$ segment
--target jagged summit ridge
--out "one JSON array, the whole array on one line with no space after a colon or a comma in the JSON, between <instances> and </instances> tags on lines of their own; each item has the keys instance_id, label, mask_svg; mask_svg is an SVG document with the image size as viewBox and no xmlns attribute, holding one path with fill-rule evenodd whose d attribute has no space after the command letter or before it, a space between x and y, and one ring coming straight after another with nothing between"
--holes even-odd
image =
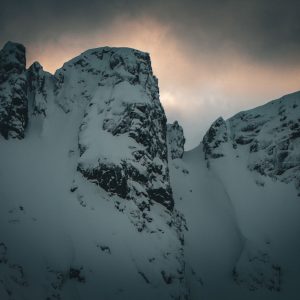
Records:
<instances>
[{"instance_id":1,"label":"jagged summit ridge","mask_svg":"<svg viewBox=\"0 0 300 300\"><path fill-rule=\"evenodd\" d=\"M87 178L101 186L105 190L118 195L123 198L139 199L139 206L144 208L149 206L151 201L157 201L172 210L174 204L169 181L168 166L168 154L166 138L167 130L165 113L160 103L158 83L152 71L151 62L149 54L130 48L113 48L105 47L88 50L64 64L62 68L57 70L54 76L44 70L38 62L33 63L27 71L25 67L25 48L19 44L8 43L2 51L2 61L13 63L11 70L15 76L21 76L23 83L18 92L22 94L22 110L17 112L17 116L9 115L7 108L0 119L2 129L8 131L6 122L14 124L16 135L4 133L5 137L11 137L24 138L27 124L27 120L39 115L46 117L50 104L56 103L66 114L79 112L83 116L78 129L78 147L80 151L80 156L77 169ZM6 96L7 107L17 107L9 104L13 96ZM6 74L6 70L3 66L2 74ZM16 88L14 83L11 89ZM19 124L21 119L23 123Z\"/></svg>"},{"instance_id":2,"label":"jagged summit ridge","mask_svg":"<svg viewBox=\"0 0 300 300\"><path fill-rule=\"evenodd\" d=\"M166 120L165 114L160 102L157 81L152 72L150 59L148 54L128 48L109 48L108 47L89 50L67 64L57 73L60 78L71 78L65 87L61 81L61 90L69 89L69 85L75 80L84 87L84 99L91 99L85 111L85 116L80 127L79 146L81 155L78 168L87 178L94 180L105 189L115 193L124 198L128 197L139 198L139 207L149 207L149 199L160 203L171 209L173 205L172 194L170 186L167 163ZM74 96L66 99L75 99L79 97L75 90ZM97 137L95 140L95 130L96 126L98 131Z\"/></svg>"},{"instance_id":3,"label":"jagged summit ridge","mask_svg":"<svg viewBox=\"0 0 300 300\"><path fill-rule=\"evenodd\" d=\"M225 156L227 152L226 147L229 146L239 157L239 151L243 149L249 151L248 168L258 173L262 176L266 176L286 182L294 181L297 187L300 188L300 180L299 176L300 166L300 92L295 92L256 108L238 113L226 121L221 118L215 121L206 134L203 139L203 148L207 158L217 158Z\"/></svg>"},{"instance_id":4,"label":"jagged summit ridge","mask_svg":"<svg viewBox=\"0 0 300 300\"><path fill-rule=\"evenodd\" d=\"M58 69L55 73L55 77L57 81L55 92L59 103L65 111L72 109L72 102L81 101L84 99L91 100L95 92L101 85L109 83L116 84L125 80L129 83L135 85L137 84L144 85L150 75L156 80L152 73L151 63L149 54L130 48L114 48L105 47L101 48L97 48L85 51L80 55L65 63L62 68Z\"/></svg>"},{"instance_id":5,"label":"jagged summit ridge","mask_svg":"<svg viewBox=\"0 0 300 300\"><path fill-rule=\"evenodd\" d=\"M29 101L29 112L33 115L41 115L46 116L47 112L48 101L54 101L54 96L55 78L49 73L44 71L42 67L39 62L35 62L28 68L27 72L28 90L27 90Z\"/></svg>"},{"instance_id":6,"label":"jagged summit ridge","mask_svg":"<svg viewBox=\"0 0 300 300\"><path fill-rule=\"evenodd\" d=\"M26 66L25 47L20 44L9 42L8 41L0 52L0 132L6 139L10 138L24 138L25 134L25 130L28 120L28 102L27 91Z\"/></svg>"}]
</instances>

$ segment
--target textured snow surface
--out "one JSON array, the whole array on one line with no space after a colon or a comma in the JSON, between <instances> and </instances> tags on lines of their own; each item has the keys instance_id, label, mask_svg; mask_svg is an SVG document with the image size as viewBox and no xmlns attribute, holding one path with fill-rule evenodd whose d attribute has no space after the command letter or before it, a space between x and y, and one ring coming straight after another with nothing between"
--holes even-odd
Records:
<instances>
[{"instance_id":1,"label":"textured snow surface","mask_svg":"<svg viewBox=\"0 0 300 300\"><path fill-rule=\"evenodd\" d=\"M171 212L159 204L152 203L149 209L142 211L135 202L109 194L95 184L88 181L76 170L79 152L77 143L81 112L73 111L67 118L63 111L55 105L46 107L48 112L42 132L37 129L40 123L35 118L30 124L26 138L22 140L1 140L0 171L1 184L0 251L0 291L1 299L21 299L25 298L42 299L116 299L170 299L186 293L184 278L184 268L183 251L180 232L185 230L180 223L182 218L175 210Z\"/></svg>"},{"instance_id":2,"label":"textured snow surface","mask_svg":"<svg viewBox=\"0 0 300 300\"><path fill-rule=\"evenodd\" d=\"M8 43L0 53L0 299L16 300L27 299L67 300L80 299L183 299L188 300L251 299L299 299L300 257L299 139L300 93L291 94L249 111L239 113L228 120L220 118L214 122L198 147L185 153L183 129L177 122L167 125L164 111L160 104L157 80L152 73L149 55L133 49L107 47L88 50L67 63L53 75L45 72L37 62L25 70L25 48L20 44Z\"/></svg>"},{"instance_id":3,"label":"textured snow surface","mask_svg":"<svg viewBox=\"0 0 300 300\"><path fill-rule=\"evenodd\" d=\"M300 277L300 261L299 257L300 243L298 238L300 231L300 200L299 187L300 165L299 148L300 138L299 134L300 124L300 92L283 97L251 110L239 113L226 121L220 117L211 127L203 139L203 144L199 146L205 154L204 160L208 170L214 174L223 185L233 207L240 232L244 239L243 245L232 274L235 282L241 287L250 290L249 299L276 299L276 297L286 299L295 299L299 297L300 291L295 283ZM261 291L271 291L265 294Z\"/></svg>"},{"instance_id":4,"label":"textured snow surface","mask_svg":"<svg viewBox=\"0 0 300 300\"><path fill-rule=\"evenodd\" d=\"M160 103L157 81L152 72L149 55L132 49L122 48L100 48L85 52L78 58L69 62L65 65L66 71L62 78L70 78L74 72L82 77L85 72L90 73L85 82L89 99L94 86L90 84L89 76L96 74L99 81L96 91L85 109L84 118L80 127L79 146L81 153L78 168L87 178L94 180L106 190L117 194L123 198L139 199L139 205L149 206L149 200L157 201L170 209L174 206L169 181L167 158L166 129L166 117ZM68 91L70 88L67 83L61 88Z\"/></svg>"},{"instance_id":5,"label":"textured snow surface","mask_svg":"<svg viewBox=\"0 0 300 300\"><path fill-rule=\"evenodd\" d=\"M157 82L152 73L149 55L132 49L118 48L100 48L88 51L67 63L54 76L44 71L38 63L34 63L28 70L22 69L26 83L28 125L24 126L22 139L0 137L0 176L1 180L0 203L0 299L107 299L177 299L189 294L185 282L184 243L185 219L174 207L167 163L166 118L160 103ZM125 193L119 192L118 180L124 183ZM11 52L18 51L19 46L13 43ZM2 70L1 77L7 74Z\"/></svg>"},{"instance_id":6,"label":"textured snow surface","mask_svg":"<svg viewBox=\"0 0 300 300\"><path fill-rule=\"evenodd\" d=\"M248 152L247 163L247 168L260 174L262 179L268 177L285 182L292 182L300 189L300 92L296 92L285 96L254 109L239 113L226 121L220 118L212 125L203 139L203 145L206 158L216 158L224 156L227 151L222 149L230 146L237 157L243 151ZM259 184L264 184L261 180Z\"/></svg>"}]
</instances>

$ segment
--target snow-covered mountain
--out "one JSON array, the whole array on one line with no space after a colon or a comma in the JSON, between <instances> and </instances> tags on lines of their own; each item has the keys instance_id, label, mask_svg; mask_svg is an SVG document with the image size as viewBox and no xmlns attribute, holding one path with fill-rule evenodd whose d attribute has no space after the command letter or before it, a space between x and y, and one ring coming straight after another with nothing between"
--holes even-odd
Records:
<instances>
[{"instance_id":1,"label":"snow-covered mountain","mask_svg":"<svg viewBox=\"0 0 300 300\"><path fill-rule=\"evenodd\" d=\"M181 160L175 160L170 163L171 184L176 208L184 214L189 230L185 235L185 242L190 245L185 248L186 264L193 266L195 272L200 275L204 286L198 295L203 295L204 299L298 299L300 291L296 284L300 278L300 244L299 240L300 228L300 195L299 191L300 161L300 92L283 97L251 110L239 113L226 121L219 117L212 125L197 148L185 153ZM197 294L192 294L196 300Z\"/></svg>"},{"instance_id":2,"label":"snow-covered mountain","mask_svg":"<svg viewBox=\"0 0 300 300\"><path fill-rule=\"evenodd\" d=\"M36 62L26 70L25 47L9 41L0 52L0 279L0 299L199 299L298 299L300 290L298 282L300 278L300 203L298 194L300 183L300 93L289 95L252 110L240 113L226 121L220 118L212 125L197 148L184 153L185 140L182 128L178 123L168 124L159 99L158 81L153 74L149 54L132 49L107 47L88 50L65 64L53 75L47 72Z\"/></svg>"}]
</instances>

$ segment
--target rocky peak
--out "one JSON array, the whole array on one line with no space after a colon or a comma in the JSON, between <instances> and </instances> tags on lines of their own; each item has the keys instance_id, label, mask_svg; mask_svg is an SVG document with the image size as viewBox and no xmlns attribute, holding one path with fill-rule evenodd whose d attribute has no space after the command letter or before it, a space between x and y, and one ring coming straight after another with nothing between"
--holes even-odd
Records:
<instances>
[{"instance_id":1,"label":"rocky peak","mask_svg":"<svg viewBox=\"0 0 300 300\"><path fill-rule=\"evenodd\" d=\"M2 136L7 139L10 138L24 138L28 118L27 114L28 106L27 91L26 68L25 47L20 44L9 42L8 41L0 52L0 132Z\"/></svg>"},{"instance_id":2,"label":"rocky peak","mask_svg":"<svg viewBox=\"0 0 300 300\"><path fill-rule=\"evenodd\" d=\"M49 98L56 103L67 113L79 109L79 115L84 116L79 129L79 143L80 157L78 165L78 169L84 176L100 185L104 189L121 197L134 199L139 207L149 207L151 201L157 201L172 210L173 200L169 181L166 116L159 100L159 92L157 79L153 74L149 54L131 48L111 48L107 47L88 50L77 57L65 63L61 69L57 70L54 76L44 71L41 65L37 62L33 63L26 72L25 67L25 48L20 44L7 43L1 53L2 68L0 74L1 78L6 78L1 88L1 96L0 128L3 136L23 138L28 116L28 107L31 115L42 114L46 116Z\"/></svg>"},{"instance_id":3,"label":"rocky peak","mask_svg":"<svg viewBox=\"0 0 300 300\"><path fill-rule=\"evenodd\" d=\"M185 138L184 137L183 129L176 120L173 124L167 124L167 129L168 149L169 155L171 159L182 158L184 151Z\"/></svg>"},{"instance_id":4,"label":"rocky peak","mask_svg":"<svg viewBox=\"0 0 300 300\"><path fill-rule=\"evenodd\" d=\"M227 142L228 140L227 126L225 120L221 117L219 117L211 126L205 135L202 142L203 142L203 148L205 155L206 159L210 157L211 158L216 158L224 156L224 155L220 149L221 144Z\"/></svg>"},{"instance_id":5,"label":"rocky peak","mask_svg":"<svg viewBox=\"0 0 300 300\"><path fill-rule=\"evenodd\" d=\"M85 112L85 116L80 128L79 140L80 158L78 169L88 179L93 180L107 191L117 194L123 198L130 198L138 202L137 205L142 209L149 206L152 201L159 202L171 210L173 206L173 200L169 180L169 173L167 161L166 124L166 117L160 102L157 81L153 75L149 55L133 49L125 48L109 48L105 47L88 51L66 64L62 73L58 72L56 76L64 78L60 83L62 88L64 81L68 85L76 79L84 88L84 94L80 96L76 91L73 98L83 102L91 98ZM68 103L64 102L63 107L70 107Z\"/></svg>"},{"instance_id":6,"label":"rocky peak","mask_svg":"<svg viewBox=\"0 0 300 300\"><path fill-rule=\"evenodd\" d=\"M157 79L153 76L149 54L134 49L126 48L114 48L104 47L88 50L77 57L64 64L65 65L54 74L57 79L56 92L58 102L66 112L71 111L74 103L80 103L91 100L96 90L100 87L108 84L113 85L118 85L125 81L132 85L138 85L145 88L148 84L148 93L157 93Z\"/></svg>"},{"instance_id":7,"label":"rocky peak","mask_svg":"<svg viewBox=\"0 0 300 300\"><path fill-rule=\"evenodd\" d=\"M284 182L294 181L299 189L300 187L300 176L299 178L300 165L300 91L270 102L262 106L236 115L229 120L232 134L232 139L240 148L244 147L247 148L250 154L248 164L248 168L258 173L263 176L271 176L274 180L278 179Z\"/></svg>"},{"instance_id":8,"label":"rocky peak","mask_svg":"<svg viewBox=\"0 0 300 300\"><path fill-rule=\"evenodd\" d=\"M34 61L30 67L29 67L28 71L30 70L31 72L38 73L44 70L43 69L43 68L41 64L37 61L35 61L35 63Z\"/></svg>"},{"instance_id":9,"label":"rocky peak","mask_svg":"<svg viewBox=\"0 0 300 300\"><path fill-rule=\"evenodd\" d=\"M46 115L47 107L47 103L49 98L54 97L54 85L55 81L54 76L49 73L44 71L42 66L38 62L34 62L27 71L28 91L28 95L30 103L30 108L33 115L41 114Z\"/></svg>"},{"instance_id":10,"label":"rocky peak","mask_svg":"<svg viewBox=\"0 0 300 300\"><path fill-rule=\"evenodd\" d=\"M220 118L213 124L206 134L203 140L203 146L207 159L221 157L225 155L222 147L226 142L231 147L227 148L235 152L234 157L239 157L239 151L247 151L249 154L247 165L248 169L257 173L262 176L271 176L274 180L278 179L284 182L294 181L299 189L300 187L300 179L299 175L300 165L300 103L300 92L290 94L261 106L247 111L240 112L226 121Z\"/></svg>"},{"instance_id":11,"label":"rocky peak","mask_svg":"<svg viewBox=\"0 0 300 300\"><path fill-rule=\"evenodd\" d=\"M6 73L16 73L20 74L25 71L26 67L26 63L25 48L22 44L20 44L12 42L7 42L4 46L2 50L0 52L0 71L2 75L2 77Z\"/></svg>"}]
</instances>

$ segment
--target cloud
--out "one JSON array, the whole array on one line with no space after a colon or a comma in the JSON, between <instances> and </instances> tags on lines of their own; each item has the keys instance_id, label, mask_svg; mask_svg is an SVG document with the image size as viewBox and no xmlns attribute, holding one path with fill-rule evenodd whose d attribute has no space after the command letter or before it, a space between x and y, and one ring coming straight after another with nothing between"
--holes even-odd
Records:
<instances>
[{"instance_id":1,"label":"cloud","mask_svg":"<svg viewBox=\"0 0 300 300\"><path fill-rule=\"evenodd\" d=\"M170 31L186 44L191 52L206 51L218 53L229 48L236 49L253 57L265 61L278 59L285 62L292 62L293 58L300 59L300 25L299 21L300 11L300 2L296 0L255 0L249 1L227 0L222 1L202 0L195 1L167 0L162 1L130 0L119 1L79 0L29 0L25 1L9 0L1 0L0 24L2 31L0 43L8 39L15 39L28 42L55 40L63 35L75 33L81 35L100 28L108 30L114 20L123 18L134 19L151 18L170 27Z\"/></svg>"},{"instance_id":2,"label":"cloud","mask_svg":"<svg viewBox=\"0 0 300 300\"><path fill-rule=\"evenodd\" d=\"M161 92L161 99L170 122L177 119L183 124L187 137L187 147L191 148L199 143L205 131L214 119L221 115L227 117L241 110L250 108L289 92L299 89L300 75L300 2L291 0L284 1L276 0L271 1L263 0L242 1L234 0L215 1L209 0L187 1L173 0L131 1L63 0L39 0L15 1L1 0L0 19L0 44L4 44L8 39L24 43L27 48L28 64L38 59L47 70L53 72L69 59L90 48L102 46L127 46L150 52L154 71L158 78Z\"/></svg>"}]
</instances>

